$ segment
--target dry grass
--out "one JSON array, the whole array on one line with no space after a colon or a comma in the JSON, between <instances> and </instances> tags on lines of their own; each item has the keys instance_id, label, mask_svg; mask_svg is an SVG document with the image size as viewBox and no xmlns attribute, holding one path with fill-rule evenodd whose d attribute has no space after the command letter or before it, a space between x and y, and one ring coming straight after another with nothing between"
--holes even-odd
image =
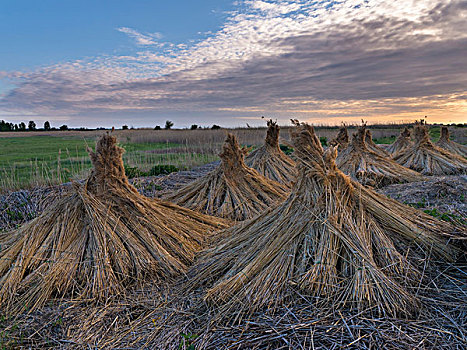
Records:
<instances>
[{"instance_id":1,"label":"dry grass","mask_svg":"<svg viewBox=\"0 0 467 350\"><path fill-rule=\"evenodd\" d=\"M74 193L58 201L37 218L14 231L2 235L0 243L3 249L0 254L0 301L3 310L16 311L20 309L33 310L44 305L47 300L57 297L71 297L78 300L102 301L113 295L126 291L129 286L141 284L147 278L157 281L169 280L184 272L202 246L206 238L212 231L227 226L223 221L168 203L143 197L129 183L125 175L122 159L123 149L117 146L115 137L105 134L97 143L95 152L89 151L94 168L84 185L74 183Z\"/></svg>"},{"instance_id":2,"label":"dry grass","mask_svg":"<svg viewBox=\"0 0 467 350\"><path fill-rule=\"evenodd\" d=\"M352 137L352 141L338 156L336 162L338 168L346 174L351 176L355 180L363 184L378 187L385 186L390 184L407 182L424 181L426 178L422 175L410 169L403 167L391 159L385 156L383 152L375 152L375 147L382 151L375 144L372 148L368 143L368 131L363 124Z\"/></svg>"},{"instance_id":3,"label":"dry grass","mask_svg":"<svg viewBox=\"0 0 467 350\"><path fill-rule=\"evenodd\" d=\"M344 124L339 130L338 134L337 135L334 139L330 141L330 146L338 146L338 149L342 150L346 148L349 144L349 138L347 128Z\"/></svg>"},{"instance_id":4,"label":"dry grass","mask_svg":"<svg viewBox=\"0 0 467 350\"><path fill-rule=\"evenodd\" d=\"M250 153L245 159L245 163L247 166L256 170L262 175L270 179L278 182L289 187L294 179L295 181L296 175L295 162L281 151L279 147L279 125L271 120L267 122L268 127L264 145Z\"/></svg>"},{"instance_id":5,"label":"dry grass","mask_svg":"<svg viewBox=\"0 0 467 350\"><path fill-rule=\"evenodd\" d=\"M415 140L413 145L405 148L392 156L397 163L426 175L446 175L467 174L467 160L458 155L445 150L433 144L430 139L426 125L418 124L414 128L414 136Z\"/></svg>"},{"instance_id":6,"label":"dry grass","mask_svg":"<svg viewBox=\"0 0 467 350\"><path fill-rule=\"evenodd\" d=\"M164 199L185 207L211 215L238 221L254 217L285 199L288 188L261 175L255 170L246 166L244 162L245 149L241 149L235 136L229 133L224 144L222 153L220 154L221 164L211 172L174 192L164 196Z\"/></svg>"},{"instance_id":7,"label":"dry grass","mask_svg":"<svg viewBox=\"0 0 467 350\"><path fill-rule=\"evenodd\" d=\"M390 154L394 154L409 146L413 145L413 143L411 140L411 133L407 126L400 133L400 134L394 143L390 145L387 149L387 150Z\"/></svg>"},{"instance_id":8,"label":"dry grass","mask_svg":"<svg viewBox=\"0 0 467 350\"><path fill-rule=\"evenodd\" d=\"M448 240L461 233L454 227L379 194L353 181L339 170L334 162L337 154L335 147L324 152L313 130L305 127L293 134L293 141L299 160L299 175L298 180L287 200L277 207L254 219L221 232L212 248L203 253L197 264L190 271L192 288L201 287L205 290L205 298L215 309L216 318L221 322L240 322L254 312L266 308L270 310L289 304L290 289L298 288L310 298L317 297L320 302L335 310L346 306L356 309L363 310L369 307L376 313L386 315L404 314L409 315L416 312L419 300L411 291L412 287L421 283L423 266L418 265L429 253L450 261L459 251L448 244Z\"/></svg>"},{"instance_id":9,"label":"dry grass","mask_svg":"<svg viewBox=\"0 0 467 350\"><path fill-rule=\"evenodd\" d=\"M385 150L375 144L373 140L372 135L370 130L366 129L365 134L365 143L367 148L382 157L389 157L389 153Z\"/></svg>"},{"instance_id":10,"label":"dry grass","mask_svg":"<svg viewBox=\"0 0 467 350\"><path fill-rule=\"evenodd\" d=\"M451 140L450 141L450 136L449 129L446 127L441 127L441 134L440 139L436 142L436 146L437 146L454 154L457 154L463 157L467 157L467 146L463 145L462 145Z\"/></svg>"}]
</instances>

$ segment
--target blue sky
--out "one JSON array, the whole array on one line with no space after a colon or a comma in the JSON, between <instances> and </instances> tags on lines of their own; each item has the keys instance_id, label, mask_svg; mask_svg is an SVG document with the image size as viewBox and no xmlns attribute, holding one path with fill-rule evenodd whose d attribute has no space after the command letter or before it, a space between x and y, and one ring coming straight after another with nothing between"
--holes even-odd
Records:
<instances>
[{"instance_id":1,"label":"blue sky","mask_svg":"<svg viewBox=\"0 0 467 350\"><path fill-rule=\"evenodd\" d=\"M223 0L183 1L172 1L136 0L132 1L70 0L1 0L0 21L1 44L0 54L1 70L11 70L32 69L41 65L50 65L59 62L107 54L123 54L133 52L137 50L132 39L116 29L122 27L134 28L143 33L161 33L165 41L181 43L199 39L203 33L216 30L222 25L226 15L225 11L233 10L232 2Z\"/></svg>"},{"instance_id":2,"label":"blue sky","mask_svg":"<svg viewBox=\"0 0 467 350\"><path fill-rule=\"evenodd\" d=\"M394 0L290 1L285 0L133 1L3 0L0 4L0 118L15 122L34 119L40 123L49 119L53 125L88 126L152 126L170 119L178 126L221 124L227 126L262 125L261 115L272 117L285 124L290 117L317 123L338 124L342 121L359 121L362 117L372 122L390 120L411 120L427 115L431 121L458 122L467 121L467 22L467 3L462 0Z\"/></svg>"}]
</instances>

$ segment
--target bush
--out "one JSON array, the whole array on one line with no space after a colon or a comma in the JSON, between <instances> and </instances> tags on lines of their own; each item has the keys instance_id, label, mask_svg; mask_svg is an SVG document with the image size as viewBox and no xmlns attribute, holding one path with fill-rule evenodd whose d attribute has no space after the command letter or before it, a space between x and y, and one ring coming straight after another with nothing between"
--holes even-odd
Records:
<instances>
[{"instance_id":1,"label":"bush","mask_svg":"<svg viewBox=\"0 0 467 350\"><path fill-rule=\"evenodd\" d=\"M194 124L192 126L191 124L190 130L194 130L198 129L198 125Z\"/></svg>"},{"instance_id":2,"label":"bush","mask_svg":"<svg viewBox=\"0 0 467 350\"><path fill-rule=\"evenodd\" d=\"M161 128L158 124L157 126L155 126L154 130L161 130Z\"/></svg>"},{"instance_id":3,"label":"bush","mask_svg":"<svg viewBox=\"0 0 467 350\"><path fill-rule=\"evenodd\" d=\"M322 136L318 139L320 139L320 142L322 146L326 146L328 145L327 142L327 137Z\"/></svg>"},{"instance_id":4,"label":"bush","mask_svg":"<svg viewBox=\"0 0 467 350\"><path fill-rule=\"evenodd\" d=\"M211 128L213 130L221 129L222 128L218 125L214 124Z\"/></svg>"},{"instance_id":5,"label":"bush","mask_svg":"<svg viewBox=\"0 0 467 350\"><path fill-rule=\"evenodd\" d=\"M287 155L289 155L293 153L294 149L285 145L281 144L279 145L281 146L279 146L282 151L283 152Z\"/></svg>"},{"instance_id":6,"label":"bush","mask_svg":"<svg viewBox=\"0 0 467 350\"><path fill-rule=\"evenodd\" d=\"M128 130L128 125L123 125L122 128L122 130Z\"/></svg>"},{"instance_id":7,"label":"bush","mask_svg":"<svg viewBox=\"0 0 467 350\"><path fill-rule=\"evenodd\" d=\"M135 167L125 166L125 172L126 176L130 179L136 177L145 176L145 173L140 170L139 168Z\"/></svg>"},{"instance_id":8,"label":"bush","mask_svg":"<svg viewBox=\"0 0 467 350\"><path fill-rule=\"evenodd\" d=\"M172 165L156 165L149 171L148 175L151 176L163 175L168 174L179 171L179 170L176 166Z\"/></svg>"}]
</instances>

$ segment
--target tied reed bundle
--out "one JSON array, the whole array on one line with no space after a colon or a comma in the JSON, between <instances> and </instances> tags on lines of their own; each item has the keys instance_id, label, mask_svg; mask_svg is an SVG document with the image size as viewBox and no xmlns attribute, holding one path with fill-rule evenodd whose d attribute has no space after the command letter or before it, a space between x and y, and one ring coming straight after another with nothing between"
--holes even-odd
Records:
<instances>
[{"instance_id":1,"label":"tied reed bundle","mask_svg":"<svg viewBox=\"0 0 467 350\"><path fill-rule=\"evenodd\" d=\"M384 156L380 153L374 152L372 148L368 147L367 140L367 131L365 125L361 125L353 136L350 145L340 153L336 160L336 163L340 170L354 179L365 185L369 185L377 187L385 186L390 184L420 181L427 180L424 176L410 169L403 167L391 159Z\"/></svg>"},{"instance_id":2,"label":"tied reed bundle","mask_svg":"<svg viewBox=\"0 0 467 350\"><path fill-rule=\"evenodd\" d=\"M315 296L328 308L335 309L347 305L357 309L371 307L383 314L410 314L417 309L418 299L411 291L411 287L420 284L422 277L417 265L430 253L448 260L459 252L456 248L448 245L447 241L458 233L453 226L377 193L352 180L338 169L335 162L337 150L333 147L324 152L314 130L305 125L292 133L294 147L297 154L299 175L290 195L282 204L266 213L244 223L220 232L212 248L202 253L198 262L188 274L194 277L189 281L191 289L202 288L205 292L205 298L217 312L217 318L224 322L240 322L255 312L268 308L269 312L293 302L291 288L301 290L304 295Z\"/></svg>"},{"instance_id":3,"label":"tied reed bundle","mask_svg":"<svg viewBox=\"0 0 467 350\"><path fill-rule=\"evenodd\" d=\"M221 163L218 167L206 175L181 188L175 192L164 197L167 200L182 206L211 215L232 220L239 221L251 218L276 205L286 198L287 187L261 175L255 170L246 166L244 162L245 149L241 149L235 136L229 133L220 155Z\"/></svg>"},{"instance_id":4,"label":"tied reed bundle","mask_svg":"<svg viewBox=\"0 0 467 350\"><path fill-rule=\"evenodd\" d=\"M367 148L383 157L389 157L389 153L385 150L375 144L372 138L372 135L370 130L366 129L365 134L365 142L367 146Z\"/></svg>"},{"instance_id":5,"label":"tied reed bundle","mask_svg":"<svg viewBox=\"0 0 467 350\"><path fill-rule=\"evenodd\" d=\"M443 126L442 128L441 126L441 134L440 139L436 142L436 146L437 146L454 154L455 154L459 155L463 157L467 157L467 146L457 143L451 140L450 139L450 135L449 130L447 127Z\"/></svg>"},{"instance_id":6,"label":"tied reed bundle","mask_svg":"<svg viewBox=\"0 0 467 350\"><path fill-rule=\"evenodd\" d=\"M346 148L349 144L349 138L347 129L345 125L343 125L339 130L338 134L337 134L336 138L330 141L330 146L337 146L340 151L341 151Z\"/></svg>"},{"instance_id":7,"label":"tied reed bundle","mask_svg":"<svg viewBox=\"0 0 467 350\"><path fill-rule=\"evenodd\" d=\"M280 128L275 121L269 120L267 123L268 129L264 145L250 153L245 159L245 165L256 170L262 175L270 179L290 187L292 181L296 178L295 162L283 152L280 150L279 143L279 132Z\"/></svg>"},{"instance_id":8,"label":"tied reed bundle","mask_svg":"<svg viewBox=\"0 0 467 350\"><path fill-rule=\"evenodd\" d=\"M168 280L185 271L206 238L213 231L227 226L224 221L157 200L152 200L140 195L134 187L130 185L124 171L122 156L124 150L116 145L116 137L106 134L97 142L95 152L89 150L93 170L83 185L75 183L73 193L52 205L37 218L3 237L0 242L2 247L8 246L0 252L0 300L2 308L15 311L25 308L32 310L42 306L48 300L55 297L71 297L78 300L99 301L124 291L130 286L141 283L148 278L162 281Z\"/></svg>"},{"instance_id":9,"label":"tied reed bundle","mask_svg":"<svg viewBox=\"0 0 467 350\"><path fill-rule=\"evenodd\" d=\"M401 150L392 157L397 163L426 175L459 175L467 173L467 160L457 154L452 153L433 144L429 136L427 128L424 124L417 123L414 128L414 144Z\"/></svg>"},{"instance_id":10,"label":"tied reed bundle","mask_svg":"<svg viewBox=\"0 0 467 350\"><path fill-rule=\"evenodd\" d=\"M411 133L407 126L400 133L400 134L394 143L389 146L387 150L390 154L394 154L400 151L405 148L413 145L413 143L411 140Z\"/></svg>"}]
</instances>

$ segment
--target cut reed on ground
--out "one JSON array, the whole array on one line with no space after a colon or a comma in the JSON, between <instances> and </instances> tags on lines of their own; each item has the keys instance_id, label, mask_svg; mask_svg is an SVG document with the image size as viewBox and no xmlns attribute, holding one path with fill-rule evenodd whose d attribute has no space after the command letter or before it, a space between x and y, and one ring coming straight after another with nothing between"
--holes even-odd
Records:
<instances>
[{"instance_id":1,"label":"cut reed on ground","mask_svg":"<svg viewBox=\"0 0 467 350\"><path fill-rule=\"evenodd\" d=\"M290 187L292 181L296 178L295 162L283 152L280 150L279 143L279 134L280 126L275 122L270 119L267 123L268 127L264 145L253 151L245 158L245 165L256 170L262 175L270 179Z\"/></svg>"},{"instance_id":2,"label":"cut reed on ground","mask_svg":"<svg viewBox=\"0 0 467 350\"><path fill-rule=\"evenodd\" d=\"M218 167L206 175L181 188L173 193L166 195L164 199L185 207L211 215L232 220L239 221L251 218L276 205L286 198L288 190L286 186L262 176L255 170L246 166L244 161L245 149L241 149L235 136L229 133L220 155L221 163Z\"/></svg>"},{"instance_id":3,"label":"cut reed on ground","mask_svg":"<svg viewBox=\"0 0 467 350\"><path fill-rule=\"evenodd\" d=\"M443 126L442 128L441 126L441 132L440 139L436 142L436 146L437 146L454 154L457 154L463 157L467 157L467 146L457 143L451 140L450 139L450 135L449 130L447 127Z\"/></svg>"},{"instance_id":4,"label":"cut reed on ground","mask_svg":"<svg viewBox=\"0 0 467 350\"><path fill-rule=\"evenodd\" d=\"M336 163L339 169L352 178L365 185L369 185L377 187L385 186L390 184L420 181L427 180L424 176L417 172L400 165L388 157L384 156L382 152L377 153L373 151L374 147L369 147L367 140L368 131L364 124L358 128L356 133L352 137L352 142L343 150L339 154L336 160Z\"/></svg>"},{"instance_id":5,"label":"cut reed on ground","mask_svg":"<svg viewBox=\"0 0 467 350\"><path fill-rule=\"evenodd\" d=\"M37 218L21 227L2 236L0 242L3 249L0 253L0 300L2 309L14 310L25 309L32 310L43 305L48 300L55 297L70 297L78 300L95 301L104 300L110 296L123 292L130 286L140 284L148 278L155 281L168 281L186 270L196 254L202 247L206 237L215 230L227 227L222 220L208 216L158 200L152 200L140 195L134 187L130 185L124 171L122 159L123 149L117 146L115 137L107 134L97 142L95 152L89 151L94 168L84 184L75 183L72 193L47 209Z\"/></svg>"},{"instance_id":6,"label":"cut reed on ground","mask_svg":"<svg viewBox=\"0 0 467 350\"><path fill-rule=\"evenodd\" d=\"M292 137L298 160L298 179L290 195L282 204L262 215L219 233L212 248L201 254L199 260L189 273L192 278L188 283L192 289L200 288L205 290L205 298L214 308L220 322L239 322L256 311L268 308L268 313L278 307L294 303L290 295L312 301L314 296L320 305L335 310L345 306L359 310L369 307L379 314L411 314L417 311L418 299L410 288L424 282L422 271L428 255L432 254L442 259L450 260L458 253L458 249L447 242L460 233L455 227L377 193L352 180L338 169L335 162L337 151L333 146L324 152L312 128L305 125L293 132ZM304 296L298 296L290 290L300 290Z\"/></svg>"},{"instance_id":7,"label":"cut reed on ground","mask_svg":"<svg viewBox=\"0 0 467 350\"><path fill-rule=\"evenodd\" d=\"M414 126L414 144L407 147L394 154L393 158L397 163L426 175L459 175L467 173L467 160L457 154L452 153L433 144L429 136L427 126L419 123Z\"/></svg>"}]
</instances>

